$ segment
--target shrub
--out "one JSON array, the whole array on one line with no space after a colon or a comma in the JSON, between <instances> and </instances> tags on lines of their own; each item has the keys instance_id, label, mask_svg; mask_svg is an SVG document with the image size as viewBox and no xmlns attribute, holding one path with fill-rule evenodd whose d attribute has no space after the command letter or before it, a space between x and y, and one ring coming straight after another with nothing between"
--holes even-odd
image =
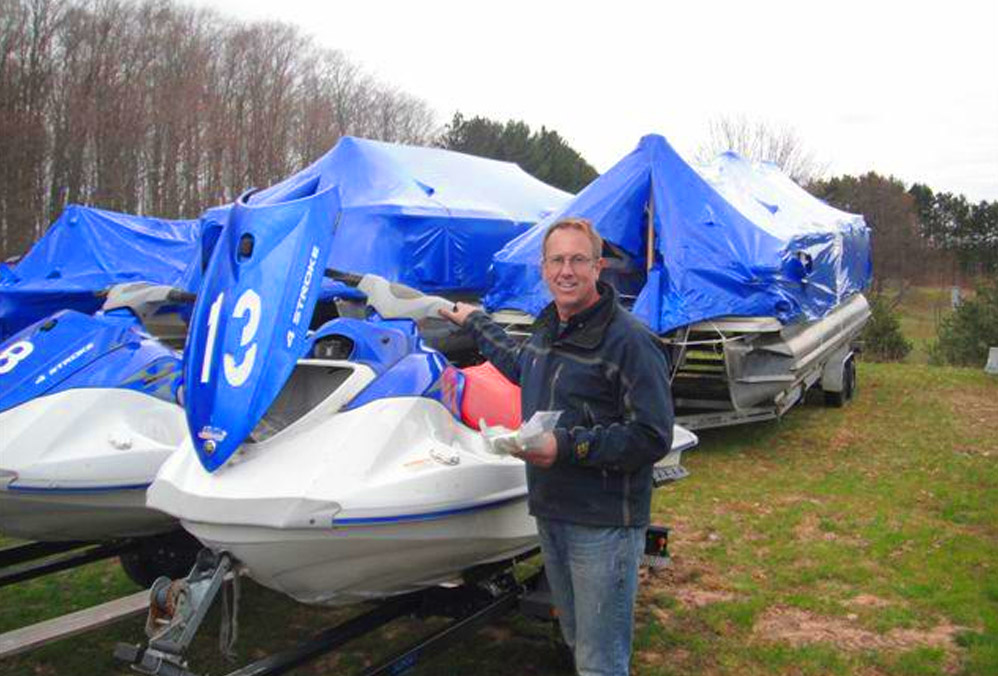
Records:
<instances>
[{"instance_id":1,"label":"shrub","mask_svg":"<svg viewBox=\"0 0 998 676\"><path fill-rule=\"evenodd\" d=\"M872 314L863 331L862 335L864 355L875 361L902 361L912 349L912 343L905 338L901 330L899 318L895 308L896 303L891 302L882 294L872 294L869 299Z\"/></svg>"},{"instance_id":2,"label":"shrub","mask_svg":"<svg viewBox=\"0 0 998 676\"><path fill-rule=\"evenodd\" d=\"M930 363L975 366L983 366L986 362L989 347L998 346L998 279L982 280L977 286L975 296L964 300L955 310L940 321L937 331L937 340L930 345L929 352Z\"/></svg>"}]
</instances>

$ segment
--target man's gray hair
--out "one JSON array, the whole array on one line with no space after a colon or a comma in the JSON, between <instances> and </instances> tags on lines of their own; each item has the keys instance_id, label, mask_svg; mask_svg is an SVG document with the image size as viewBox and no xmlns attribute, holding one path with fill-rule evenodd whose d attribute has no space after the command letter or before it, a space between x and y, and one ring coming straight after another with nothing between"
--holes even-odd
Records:
<instances>
[{"instance_id":1,"label":"man's gray hair","mask_svg":"<svg viewBox=\"0 0 998 676\"><path fill-rule=\"evenodd\" d=\"M565 229L571 229L579 231L586 235L592 244L593 259L597 260L602 257L603 243L602 237L598 234L589 220L581 217L571 217L558 220L547 228L543 239L542 248L542 255L546 253L546 245L549 238L555 231Z\"/></svg>"}]
</instances>

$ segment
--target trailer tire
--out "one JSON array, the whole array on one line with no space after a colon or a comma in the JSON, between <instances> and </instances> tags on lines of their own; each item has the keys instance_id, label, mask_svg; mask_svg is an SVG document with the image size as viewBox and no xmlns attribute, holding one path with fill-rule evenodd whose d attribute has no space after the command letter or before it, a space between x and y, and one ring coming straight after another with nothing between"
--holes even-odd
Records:
<instances>
[{"instance_id":1,"label":"trailer tire","mask_svg":"<svg viewBox=\"0 0 998 676\"><path fill-rule=\"evenodd\" d=\"M197 554L203 547L196 539L185 531L174 531L164 534L141 538L138 547L119 556L119 560L126 575L140 587L149 588L158 577L164 576L174 579L185 577L193 566Z\"/></svg>"},{"instance_id":2,"label":"trailer tire","mask_svg":"<svg viewBox=\"0 0 998 676\"><path fill-rule=\"evenodd\" d=\"M842 387L841 391L825 391L824 393L826 406L835 407L842 407L854 398L857 387L857 377L854 357L851 356L843 363Z\"/></svg>"}]
</instances>

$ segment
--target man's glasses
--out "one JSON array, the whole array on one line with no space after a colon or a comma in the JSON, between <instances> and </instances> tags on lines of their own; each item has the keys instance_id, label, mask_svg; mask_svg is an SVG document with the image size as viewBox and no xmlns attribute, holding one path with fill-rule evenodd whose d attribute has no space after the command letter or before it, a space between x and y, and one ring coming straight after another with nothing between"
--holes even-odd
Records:
<instances>
[{"instance_id":1,"label":"man's glasses","mask_svg":"<svg viewBox=\"0 0 998 676\"><path fill-rule=\"evenodd\" d=\"M567 261L571 269L576 270L582 269L592 264L594 258L581 255L574 255L570 257L559 255L549 257L545 257L543 262L546 267L554 270L561 269Z\"/></svg>"}]
</instances>

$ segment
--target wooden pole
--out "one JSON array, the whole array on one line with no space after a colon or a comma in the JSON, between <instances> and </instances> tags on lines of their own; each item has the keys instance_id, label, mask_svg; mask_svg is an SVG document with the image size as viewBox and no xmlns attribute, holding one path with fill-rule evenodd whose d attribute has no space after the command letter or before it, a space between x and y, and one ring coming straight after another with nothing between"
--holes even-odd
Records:
<instances>
[{"instance_id":1,"label":"wooden pole","mask_svg":"<svg viewBox=\"0 0 998 676\"><path fill-rule=\"evenodd\" d=\"M650 271L653 266L655 249L654 234L654 195L652 192L647 207L647 227L646 238L647 242L646 259L646 273Z\"/></svg>"}]
</instances>

